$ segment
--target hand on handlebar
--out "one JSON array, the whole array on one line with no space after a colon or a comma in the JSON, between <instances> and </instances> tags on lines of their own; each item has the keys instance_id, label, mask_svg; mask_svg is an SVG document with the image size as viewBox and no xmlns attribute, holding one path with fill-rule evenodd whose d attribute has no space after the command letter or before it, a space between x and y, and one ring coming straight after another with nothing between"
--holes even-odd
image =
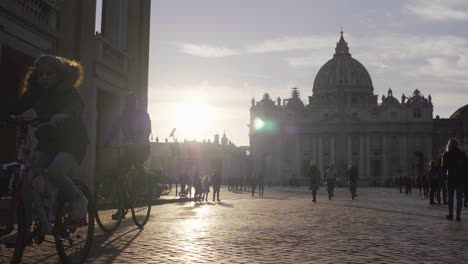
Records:
<instances>
[{"instance_id":1,"label":"hand on handlebar","mask_svg":"<svg viewBox=\"0 0 468 264\"><path fill-rule=\"evenodd\" d=\"M53 115L50 119L48 123L52 126L54 127L58 124L62 122L67 118L70 117L66 114L60 113Z\"/></svg>"}]
</instances>

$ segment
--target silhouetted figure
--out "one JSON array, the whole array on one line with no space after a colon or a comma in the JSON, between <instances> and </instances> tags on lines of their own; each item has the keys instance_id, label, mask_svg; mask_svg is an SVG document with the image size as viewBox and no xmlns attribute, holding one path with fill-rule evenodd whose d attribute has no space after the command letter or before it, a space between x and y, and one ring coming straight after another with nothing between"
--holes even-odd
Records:
<instances>
[{"instance_id":1,"label":"silhouetted figure","mask_svg":"<svg viewBox=\"0 0 468 264\"><path fill-rule=\"evenodd\" d=\"M320 172L316 165L314 161L312 161L311 160L310 165L308 172L309 180L310 180L309 185L309 190L311 190L313 199L313 202L316 203L316 195L320 185Z\"/></svg>"},{"instance_id":2,"label":"silhouetted figure","mask_svg":"<svg viewBox=\"0 0 468 264\"><path fill-rule=\"evenodd\" d=\"M213 194L213 201L215 201L215 196L218 202L219 200L220 202L219 193L220 195L221 179L221 175L219 171L217 170L215 170L212 176Z\"/></svg>"},{"instance_id":3,"label":"silhouetted figure","mask_svg":"<svg viewBox=\"0 0 468 264\"><path fill-rule=\"evenodd\" d=\"M208 201L208 195L210 191L210 178L207 174L203 179L202 181L203 187L203 199L206 201Z\"/></svg>"},{"instance_id":4,"label":"silhouetted figure","mask_svg":"<svg viewBox=\"0 0 468 264\"><path fill-rule=\"evenodd\" d=\"M466 181L467 173L466 167L468 162L465 153L461 151L458 147L458 142L454 137L447 142L446 151L443 155L442 160L442 165L447 171L448 200L449 214L445 217L449 220L453 220L453 212L454 194L456 193L457 202L456 211L456 220L461 221L460 215L461 213L463 201L464 183Z\"/></svg>"},{"instance_id":5,"label":"silhouetted figure","mask_svg":"<svg viewBox=\"0 0 468 264\"><path fill-rule=\"evenodd\" d=\"M424 198L428 198L429 196L430 180L429 182L428 176L427 174L423 174L421 178L422 180L423 194Z\"/></svg>"},{"instance_id":6,"label":"silhouetted figure","mask_svg":"<svg viewBox=\"0 0 468 264\"><path fill-rule=\"evenodd\" d=\"M405 193L408 195L410 195L412 191L412 181L411 177L410 177L407 175L404 176L405 188Z\"/></svg>"},{"instance_id":7,"label":"silhouetted figure","mask_svg":"<svg viewBox=\"0 0 468 264\"><path fill-rule=\"evenodd\" d=\"M337 174L334 168L334 165L332 164L326 169L325 174L325 179L327 183L327 189L329 196L329 201L333 196L334 198L334 191L336 180Z\"/></svg>"},{"instance_id":8,"label":"silhouetted figure","mask_svg":"<svg viewBox=\"0 0 468 264\"><path fill-rule=\"evenodd\" d=\"M400 175L399 179L398 177L398 182L400 193L402 193L404 185L405 185L404 183L405 181L403 175Z\"/></svg>"},{"instance_id":9,"label":"silhouetted figure","mask_svg":"<svg viewBox=\"0 0 468 264\"><path fill-rule=\"evenodd\" d=\"M422 195L422 186L423 188L422 180L422 176L420 175L418 175L416 179L416 185L419 191L419 195Z\"/></svg>"},{"instance_id":10,"label":"silhouetted figure","mask_svg":"<svg viewBox=\"0 0 468 264\"><path fill-rule=\"evenodd\" d=\"M265 164L263 163L260 171L257 177L257 179L259 195L261 198L264 194L264 179L266 172Z\"/></svg>"},{"instance_id":11,"label":"silhouetted figure","mask_svg":"<svg viewBox=\"0 0 468 264\"><path fill-rule=\"evenodd\" d=\"M193 177L193 186L195 189L194 200L195 202L200 201L202 200L203 190L203 184L202 179L198 174L198 172L196 172Z\"/></svg>"},{"instance_id":12,"label":"silhouetted figure","mask_svg":"<svg viewBox=\"0 0 468 264\"><path fill-rule=\"evenodd\" d=\"M256 182L256 178L254 174L250 174L249 180L251 189L251 196L255 196L255 192L257 183Z\"/></svg>"},{"instance_id":13,"label":"silhouetted figure","mask_svg":"<svg viewBox=\"0 0 468 264\"><path fill-rule=\"evenodd\" d=\"M439 185L442 192L442 200L444 205L446 205L448 204L447 199L447 173L446 169L441 166L441 159L439 159L438 163L439 181Z\"/></svg>"},{"instance_id":14,"label":"silhouetted figure","mask_svg":"<svg viewBox=\"0 0 468 264\"><path fill-rule=\"evenodd\" d=\"M441 204L440 188L439 181L439 169L435 160L432 160L429 164L429 170L427 174L427 177L430 183L430 204L432 205L436 204L435 201L436 196L438 204Z\"/></svg>"},{"instance_id":15,"label":"silhouetted figure","mask_svg":"<svg viewBox=\"0 0 468 264\"><path fill-rule=\"evenodd\" d=\"M357 169L355 166L349 165L348 171L347 172L347 176L349 184L349 187L351 194L352 199L354 200L357 195L357 191L358 181L359 177Z\"/></svg>"},{"instance_id":16,"label":"silhouetted figure","mask_svg":"<svg viewBox=\"0 0 468 264\"><path fill-rule=\"evenodd\" d=\"M114 123L112 127L106 135L104 139L104 144L107 145L109 141L117 135L120 129L122 132L122 139L124 146L124 150L119 160L119 166L121 170L125 172L132 165L137 168L143 168L143 164L149 157L151 150L149 138L151 131L151 121L147 112L140 103L138 98L134 93L129 93L126 98L125 106L121 115Z\"/></svg>"}]
</instances>

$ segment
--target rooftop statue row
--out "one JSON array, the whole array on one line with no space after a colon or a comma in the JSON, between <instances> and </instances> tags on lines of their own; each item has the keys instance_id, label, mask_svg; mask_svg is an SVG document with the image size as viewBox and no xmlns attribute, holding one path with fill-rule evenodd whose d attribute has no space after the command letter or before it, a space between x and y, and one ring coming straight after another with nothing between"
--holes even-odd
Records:
<instances>
[{"instance_id":1,"label":"rooftop statue row","mask_svg":"<svg viewBox=\"0 0 468 264\"><path fill-rule=\"evenodd\" d=\"M294 110L298 110L304 108L305 106L303 102L300 98L300 94L298 88L292 88L291 97L283 100L279 97L276 99L276 103L273 101L268 93L264 93L262 100L257 102L253 97L251 103L251 107L254 108L260 107L263 108L274 108L279 109L284 108ZM381 106L385 107L393 105L409 105L428 106L432 106L432 98L429 94L427 98L417 89L413 92L412 96L406 96L402 93L401 101L394 97L393 94L392 89L389 89L387 95L388 96L382 95L382 102ZM328 98L329 103L332 105L336 102L336 98Z\"/></svg>"}]
</instances>

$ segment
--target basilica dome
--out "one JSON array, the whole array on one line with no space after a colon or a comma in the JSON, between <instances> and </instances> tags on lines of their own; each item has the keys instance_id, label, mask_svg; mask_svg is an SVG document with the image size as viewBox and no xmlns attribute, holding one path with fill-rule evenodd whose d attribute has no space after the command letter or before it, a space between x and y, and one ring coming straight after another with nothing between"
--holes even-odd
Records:
<instances>
[{"instance_id":1,"label":"basilica dome","mask_svg":"<svg viewBox=\"0 0 468 264\"><path fill-rule=\"evenodd\" d=\"M336 52L333 57L320 68L315 78L313 89L313 94L317 95L337 92L338 87L343 87L345 91L350 92L368 93L373 94L373 86L371 78L365 67L357 60L351 57L347 43L343 37L343 32L341 32L341 37L336 47Z\"/></svg>"}]
</instances>

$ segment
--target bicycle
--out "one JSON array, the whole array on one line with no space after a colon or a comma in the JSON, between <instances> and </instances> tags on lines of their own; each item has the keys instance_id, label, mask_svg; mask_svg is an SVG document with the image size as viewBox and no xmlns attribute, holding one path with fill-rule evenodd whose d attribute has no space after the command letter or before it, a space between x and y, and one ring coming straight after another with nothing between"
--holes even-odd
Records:
<instances>
[{"instance_id":1,"label":"bicycle","mask_svg":"<svg viewBox=\"0 0 468 264\"><path fill-rule=\"evenodd\" d=\"M96 179L96 206L95 210L96 216L96 222L102 231L106 233L112 233L119 227L124 216L130 209L134 224L139 228L143 228L149 219L152 204L153 190L150 178L143 168L138 168L132 164L124 173L120 168L117 170L116 177L111 177L108 175ZM123 147L133 148L134 144L127 144Z\"/></svg>"},{"instance_id":2,"label":"bicycle","mask_svg":"<svg viewBox=\"0 0 468 264\"><path fill-rule=\"evenodd\" d=\"M42 173L34 177L36 183L40 182L47 187L40 190L31 190L35 196L34 203L36 214L33 214L33 223L32 230L28 230L25 217L26 211L23 205L21 191L23 179L32 167L34 159L30 158L31 154L30 146L31 140L28 133L29 127L41 127L49 124L41 122L37 119L23 119L15 117L6 122L2 122L3 126L11 127L16 129L16 161L1 165L1 178L3 182L8 182L8 190L0 194L1 200L4 206L8 206L7 217L0 221L0 263L20 263L27 245L39 245L45 242L54 243L60 260L65 263L73 263L85 261L91 247L94 231L94 215L91 196L85 185L74 179L74 182L88 199L88 210L85 218L78 222L71 222L70 215L70 203L63 198L63 193L56 189L46 181ZM15 243L10 244L7 238L11 236L16 229L17 233ZM53 236L54 241L49 241L48 236ZM51 229L51 233L42 231Z\"/></svg>"}]
</instances>

